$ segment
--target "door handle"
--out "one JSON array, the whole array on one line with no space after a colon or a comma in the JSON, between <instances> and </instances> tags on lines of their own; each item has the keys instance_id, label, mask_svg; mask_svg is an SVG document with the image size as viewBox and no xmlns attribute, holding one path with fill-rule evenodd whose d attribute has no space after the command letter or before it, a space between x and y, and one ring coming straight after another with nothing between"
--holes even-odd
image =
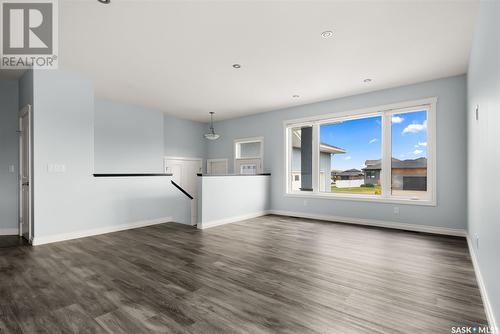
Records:
<instances>
[{"instance_id":1,"label":"door handle","mask_svg":"<svg viewBox=\"0 0 500 334\"><path fill-rule=\"evenodd\" d=\"M21 186L29 186L29 182L25 182L21 184L23 185Z\"/></svg>"}]
</instances>

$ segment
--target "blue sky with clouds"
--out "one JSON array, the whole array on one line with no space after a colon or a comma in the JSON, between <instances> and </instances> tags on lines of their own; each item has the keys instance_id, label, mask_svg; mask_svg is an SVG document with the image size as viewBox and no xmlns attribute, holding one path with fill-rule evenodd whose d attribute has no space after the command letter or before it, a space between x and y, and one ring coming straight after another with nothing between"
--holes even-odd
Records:
<instances>
[{"instance_id":1,"label":"blue sky with clouds","mask_svg":"<svg viewBox=\"0 0 500 334\"><path fill-rule=\"evenodd\" d=\"M353 168L360 169L364 167L365 160L373 160L381 158L381 116L367 118L347 121L336 124L328 124L320 126L320 138L321 142L342 148L347 151L345 154L333 155L332 160L332 169L339 170L345 170ZM392 156L401 160L410 159L414 159L427 156L427 132L426 111L417 111L408 113L394 114L392 118Z\"/></svg>"}]
</instances>

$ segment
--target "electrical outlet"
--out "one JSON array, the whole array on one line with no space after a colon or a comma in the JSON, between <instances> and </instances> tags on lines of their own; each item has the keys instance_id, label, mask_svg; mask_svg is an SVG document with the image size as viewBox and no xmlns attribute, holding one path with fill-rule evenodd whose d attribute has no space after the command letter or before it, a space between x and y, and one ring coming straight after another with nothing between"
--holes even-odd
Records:
<instances>
[{"instance_id":1,"label":"electrical outlet","mask_svg":"<svg viewBox=\"0 0 500 334\"><path fill-rule=\"evenodd\" d=\"M398 215L399 217L400 211L399 207L395 207L397 206L393 207L393 211L394 215Z\"/></svg>"},{"instance_id":2,"label":"electrical outlet","mask_svg":"<svg viewBox=\"0 0 500 334\"><path fill-rule=\"evenodd\" d=\"M63 164L48 164L47 169L48 172L51 173L65 173L66 171L66 166Z\"/></svg>"},{"instance_id":3,"label":"electrical outlet","mask_svg":"<svg viewBox=\"0 0 500 334\"><path fill-rule=\"evenodd\" d=\"M308 200L306 199L304 199L303 204L305 206L309 205L308 204Z\"/></svg>"},{"instance_id":4,"label":"electrical outlet","mask_svg":"<svg viewBox=\"0 0 500 334\"><path fill-rule=\"evenodd\" d=\"M10 165L9 167L9 171L10 173L14 173L15 171L15 166L14 165Z\"/></svg>"},{"instance_id":5,"label":"electrical outlet","mask_svg":"<svg viewBox=\"0 0 500 334\"><path fill-rule=\"evenodd\" d=\"M479 120L479 105L476 105L475 108L475 119L478 120Z\"/></svg>"},{"instance_id":6,"label":"electrical outlet","mask_svg":"<svg viewBox=\"0 0 500 334\"><path fill-rule=\"evenodd\" d=\"M475 237L476 249L479 250L479 237L477 233L476 232Z\"/></svg>"}]
</instances>

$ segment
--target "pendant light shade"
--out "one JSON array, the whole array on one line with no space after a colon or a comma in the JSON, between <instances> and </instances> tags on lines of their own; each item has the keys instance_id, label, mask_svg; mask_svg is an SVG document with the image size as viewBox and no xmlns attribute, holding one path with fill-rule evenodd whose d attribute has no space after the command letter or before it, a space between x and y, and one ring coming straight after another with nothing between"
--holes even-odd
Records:
<instances>
[{"instance_id":1,"label":"pendant light shade","mask_svg":"<svg viewBox=\"0 0 500 334\"><path fill-rule=\"evenodd\" d=\"M216 133L215 132L213 125L213 115L216 113L214 112L209 112L211 118L210 125L210 131L204 135L205 138L209 140L216 140L221 137L220 136L220 135Z\"/></svg>"}]
</instances>

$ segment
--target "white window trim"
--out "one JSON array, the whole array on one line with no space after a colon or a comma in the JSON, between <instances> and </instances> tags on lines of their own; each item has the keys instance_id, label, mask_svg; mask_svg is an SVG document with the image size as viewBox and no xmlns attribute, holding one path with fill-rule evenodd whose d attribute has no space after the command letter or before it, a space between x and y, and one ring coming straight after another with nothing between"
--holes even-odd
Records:
<instances>
[{"instance_id":1,"label":"white window trim","mask_svg":"<svg viewBox=\"0 0 500 334\"><path fill-rule=\"evenodd\" d=\"M238 158L239 159L247 160L248 159L260 159L262 172L264 172L264 137L250 137L246 138L243 138L235 139L233 144L234 152L234 164L233 169L236 174L236 167ZM259 156L251 157L239 158L239 148L238 144L247 143L252 143L254 142L260 142L260 154Z\"/></svg>"},{"instance_id":2,"label":"white window trim","mask_svg":"<svg viewBox=\"0 0 500 334\"><path fill-rule=\"evenodd\" d=\"M284 196L288 197L309 198L325 198L339 200L370 202L431 206L437 206L437 172L436 149L437 144L436 131L436 114L437 96L428 98L348 111L297 119L289 120L283 122L285 148L284 152L285 178ZM417 111L419 107L426 107L427 113L427 191L430 195L430 199L415 199L400 197L392 197L387 193L391 188L391 168L385 168L381 175L382 195L343 194L319 192L319 175L318 171L319 161L319 152L318 148L319 138L319 125L344 119L362 118L373 116L379 116L383 118L382 125L382 166L391 166L391 124L392 114ZM313 131L313 185L313 191L291 191L291 181L288 174L292 161L290 146L291 141L289 128L302 126L305 125L313 125Z\"/></svg>"}]
</instances>

